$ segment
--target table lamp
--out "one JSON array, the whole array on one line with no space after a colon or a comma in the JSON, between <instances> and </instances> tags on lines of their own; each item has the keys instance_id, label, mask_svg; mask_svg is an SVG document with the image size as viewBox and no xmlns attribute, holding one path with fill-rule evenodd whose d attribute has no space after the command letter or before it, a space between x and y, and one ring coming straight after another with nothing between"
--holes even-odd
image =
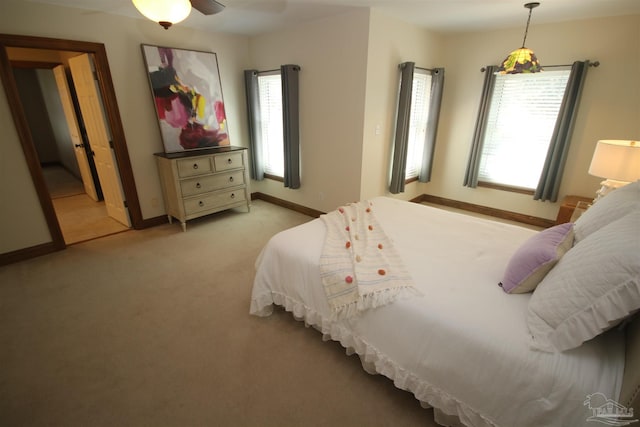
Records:
<instances>
[{"instance_id":1,"label":"table lamp","mask_svg":"<svg viewBox=\"0 0 640 427\"><path fill-rule=\"evenodd\" d=\"M606 179L601 182L601 188L597 191L594 203L603 197L611 191L627 184L640 178L640 142L629 140L600 140L597 143L589 169L588 174Z\"/></svg>"}]
</instances>

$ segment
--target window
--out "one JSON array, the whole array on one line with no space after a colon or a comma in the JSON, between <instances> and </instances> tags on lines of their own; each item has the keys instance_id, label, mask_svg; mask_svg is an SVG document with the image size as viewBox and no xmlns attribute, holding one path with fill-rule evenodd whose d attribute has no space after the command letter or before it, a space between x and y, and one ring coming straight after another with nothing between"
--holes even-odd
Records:
<instances>
[{"instance_id":1,"label":"window","mask_svg":"<svg viewBox=\"0 0 640 427\"><path fill-rule=\"evenodd\" d=\"M486 119L484 136L478 174L478 182L529 190L533 190L537 187L547 154L571 70L568 66L566 69L557 69L531 74L517 74L497 75Z\"/></svg>"},{"instance_id":2,"label":"window","mask_svg":"<svg viewBox=\"0 0 640 427\"><path fill-rule=\"evenodd\" d=\"M258 93L260 109L259 126L259 131L261 135L264 167L264 173L270 175L280 177L284 177L283 135L282 90L281 75L279 71L258 73Z\"/></svg>"},{"instance_id":3,"label":"window","mask_svg":"<svg viewBox=\"0 0 640 427\"><path fill-rule=\"evenodd\" d=\"M301 186L300 171L299 88L299 78L300 66L293 64L280 65L279 70L259 71L254 69L244 70L250 150L250 177L261 182L265 177L281 181L286 188L297 189Z\"/></svg>"},{"instance_id":4,"label":"window","mask_svg":"<svg viewBox=\"0 0 640 427\"><path fill-rule=\"evenodd\" d=\"M586 61L574 61L569 70L564 66L547 66L544 73L512 75L496 75L497 66L487 66L478 114L464 178L464 186L475 188L481 183L487 186L532 194L535 200L556 202L558 198L559 190L572 136L573 125L576 119L580 98L588 68L599 63ZM480 175L481 161L484 176Z\"/></svg>"},{"instance_id":5,"label":"window","mask_svg":"<svg viewBox=\"0 0 640 427\"><path fill-rule=\"evenodd\" d=\"M417 178L421 169L425 144L431 92L431 74L426 70L416 68L413 77L409 126L407 156L405 175L406 180Z\"/></svg>"},{"instance_id":6,"label":"window","mask_svg":"<svg viewBox=\"0 0 640 427\"><path fill-rule=\"evenodd\" d=\"M393 195L404 191L405 183L415 180L422 182L430 182L440 108L444 83L444 68L425 69L416 67L414 62L405 62L399 65L400 73L400 80L394 144L389 190Z\"/></svg>"}]
</instances>

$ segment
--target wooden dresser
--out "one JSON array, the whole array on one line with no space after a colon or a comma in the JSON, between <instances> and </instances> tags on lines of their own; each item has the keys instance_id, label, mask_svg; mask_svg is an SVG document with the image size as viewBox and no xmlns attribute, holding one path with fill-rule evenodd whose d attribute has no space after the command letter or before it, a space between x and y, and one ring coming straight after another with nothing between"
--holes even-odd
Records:
<instances>
[{"instance_id":1,"label":"wooden dresser","mask_svg":"<svg viewBox=\"0 0 640 427\"><path fill-rule=\"evenodd\" d=\"M209 149L172 153L155 153L160 176L167 215L171 224L173 217L180 221L183 231L186 231L186 221L206 215L236 207L243 206L250 210L250 200L247 149L243 147L226 146Z\"/></svg>"}]
</instances>

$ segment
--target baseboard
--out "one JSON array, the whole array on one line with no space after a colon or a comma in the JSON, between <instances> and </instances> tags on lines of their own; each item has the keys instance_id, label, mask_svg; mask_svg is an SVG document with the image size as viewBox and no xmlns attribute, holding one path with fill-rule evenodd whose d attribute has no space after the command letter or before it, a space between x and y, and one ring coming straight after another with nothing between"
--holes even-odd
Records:
<instances>
[{"instance_id":1,"label":"baseboard","mask_svg":"<svg viewBox=\"0 0 640 427\"><path fill-rule=\"evenodd\" d=\"M160 215L162 216L152 217L154 218L143 219L140 225L137 229L144 229L153 227L161 225L168 223L168 219L167 215Z\"/></svg>"},{"instance_id":2,"label":"baseboard","mask_svg":"<svg viewBox=\"0 0 640 427\"><path fill-rule=\"evenodd\" d=\"M251 193L251 200L262 200L306 215L316 218L325 213L325 212L320 211L313 209L291 202L272 196L259 192Z\"/></svg>"},{"instance_id":3,"label":"baseboard","mask_svg":"<svg viewBox=\"0 0 640 427\"><path fill-rule=\"evenodd\" d=\"M518 222L544 228L548 228L555 225L555 221L543 218L518 213L450 199L424 194L409 200L415 203L425 202L465 210L471 212L490 216L501 219ZM251 193L251 200L261 200L299 212L312 217L318 217L326 212L319 211L259 192Z\"/></svg>"},{"instance_id":4,"label":"baseboard","mask_svg":"<svg viewBox=\"0 0 640 427\"><path fill-rule=\"evenodd\" d=\"M58 247L52 242L46 243L26 248L6 253L0 254L0 266L11 264L55 252L64 249L66 246Z\"/></svg>"},{"instance_id":5,"label":"baseboard","mask_svg":"<svg viewBox=\"0 0 640 427\"><path fill-rule=\"evenodd\" d=\"M557 223L553 220L547 219L518 213L489 207L474 204L425 194L410 200L418 203L423 202L435 204L464 210L497 218L545 228L549 228Z\"/></svg>"},{"instance_id":6,"label":"baseboard","mask_svg":"<svg viewBox=\"0 0 640 427\"><path fill-rule=\"evenodd\" d=\"M424 194L409 200L416 203L425 202L464 210L503 219L546 228L555 225L555 221L508 211L430 195ZM55 252L64 249L64 247L59 248L52 242L39 245L7 253L0 254L0 266L22 261ZM261 200L316 218L325 213L320 211L259 192L253 192L250 200ZM161 225L168 222L167 216L163 215L143 220L142 225L139 229L143 229Z\"/></svg>"}]
</instances>

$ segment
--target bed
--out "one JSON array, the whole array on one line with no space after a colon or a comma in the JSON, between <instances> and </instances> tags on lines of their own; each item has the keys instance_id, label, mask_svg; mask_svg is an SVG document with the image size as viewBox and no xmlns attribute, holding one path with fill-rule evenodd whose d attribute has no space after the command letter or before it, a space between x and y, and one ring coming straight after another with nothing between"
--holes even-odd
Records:
<instances>
[{"instance_id":1,"label":"bed","mask_svg":"<svg viewBox=\"0 0 640 427\"><path fill-rule=\"evenodd\" d=\"M639 419L638 402L640 351L640 326L635 313L640 307L640 181L613 192L590 208L576 223L562 228L563 249L553 244L553 259L536 261L539 265L523 276L517 257L531 256L532 243L546 238L552 232L538 231L383 196L360 202L370 213L400 261L385 266L410 276L410 292L397 292L390 298L349 311L340 310L328 297L325 260L330 230L329 222L321 217L273 236L257 258L250 314L267 317L277 304L322 333L325 338L341 342L349 354L358 353L365 371L388 376L397 388L409 391L426 407L434 407L435 421L442 425L488 426L564 426L585 425L589 421L611 421L614 410L621 422ZM505 289L514 274L523 277L514 281L534 289ZM592 293L574 298L572 292L583 292L588 280L597 282ZM576 305L589 304L585 312L576 314ZM352 277L347 268L335 277ZM352 262L354 249L344 246ZM354 207L350 203L332 213ZM556 317L568 310L564 320Z\"/></svg>"}]
</instances>

